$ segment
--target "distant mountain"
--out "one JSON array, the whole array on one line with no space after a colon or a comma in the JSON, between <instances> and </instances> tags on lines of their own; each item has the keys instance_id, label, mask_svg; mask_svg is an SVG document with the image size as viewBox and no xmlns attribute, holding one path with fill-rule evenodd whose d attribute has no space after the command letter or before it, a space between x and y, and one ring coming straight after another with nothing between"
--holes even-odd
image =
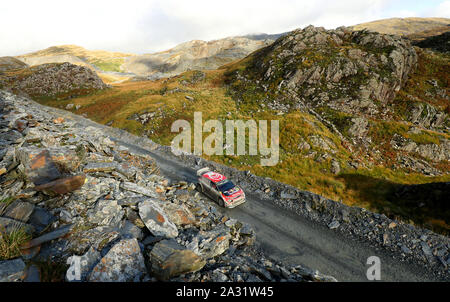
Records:
<instances>
[{"instance_id":1,"label":"distant mountain","mask_svg":"<svg viewBox=\"0 0 450 302\"><path fill-rule=\"evenodd\" d=\"M66 62L77 65L87 67L97 73L105 82L112 83L130 78L130 75L116 74L124 72L121 67L123 64L126 58L134 56L134 54L117 52L113 52L101 50L88 50L82 47L75 45L62 45L60 46L54 46L38 51L18 56L15 58L31 66L53 63L62 63Z\"/></svg>"},{"instance_id":2,"label":"distant mountain","mask_svg":"<svg viewBox=\"0 0 450 302\"><path fill-rule=\"evenodd\" d=\"M259 34L240 37L232 37L210 41L194 40L180 44L173 48L165 51L151 54L140 55L128 58L124 63L123 68L126 72L133 73L140 76L146 76L152 78L158 78L176 75L188 70L198 69L202 70L215 69L223 65L244 57L256 50L272 43L278 35L273 35Z\"/></svg>"},{"instance_id":3,"label":"distant mountain","mask_svg":"<svg viewBox=\"0 0 450 302\"><path fill-rule=\"evenodd\" d=\"M30 66L48 63L59 63L66 62L87 67L95 71L106 82L110 83L122 81L134 76L147 79L156 79L178 75L189 70L212 70L245 57L257 50L271 44L279 38L289 33L274 34L256 33L243 36L231 37L210 41L194 40L182 43L168 50L159 52L140 55L99 50L87 50L80 46L72 45L53 46L43 50L15 57ZM449 29L450 19L446 18L391 18L364 23L348 27L352 30L366 29L385 34L393 34L405 36L416 42L423 40L429 37L445 33Z\"/></svg>"},{"instance_id":4,"label":"distant mountain","mask_svg":"<svg viewBox=\"0 0 450 302\"><path fill-rule=\"evenodd\" d=\"M75 45L63 45L59 46L54 46L38 51L19 56L17 56L18 59L30 65L37 65L47 63L57 63L68 62L79 65L90 66L105 71L121 71L120 66L123 62L125 58L134 56L134 54L116 52L112 52L101 50L88 50L82 47Z\"/></svg>"},{"instance_id":5,"label":"distant mountain","mask_svg":"<svg viewBox=\"0 0 450 302\"><path fill-rule=\"evenodd\" d=\"M88 50L80 46L72 45L55 46L42 50L15 57L21 61L31 66L50 63L61 63L66 62L87 67L95 71L107 82L112 82L121 76L127 78L134 75L139 77L158 78L173 76L192 69L215 69L223 65L244 57L256 50L272 43L283 34L253 34L248 36L232 37L210 41L195 40L182 43L168 50L160 52L141 55L97 50ZM111 73L121 73L121 75Z\"/></svg>"},{"instance_id":6,"label":"distant mountain","mask_svg":"<svg viewBox=\"0 0 450 302\"><path fill-rule=\"evenodd\" d=\"M378 20L370 22L355 25L349 27L354 30L359 30L366 29L380 33L387 34L393 34L397 35L406 36L418 33L425 31L432 31L435 29L444 27L450 25L450 18L425 18L412 17L408 18L393 18Z\"/></svg>"}]
</instances>

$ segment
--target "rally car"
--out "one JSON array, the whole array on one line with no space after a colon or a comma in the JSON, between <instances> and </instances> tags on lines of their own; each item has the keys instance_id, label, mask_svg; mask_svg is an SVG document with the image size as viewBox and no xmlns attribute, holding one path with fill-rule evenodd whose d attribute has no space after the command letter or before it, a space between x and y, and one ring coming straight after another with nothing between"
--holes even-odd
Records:
<instances>
[{"instance_id":1,"label":"rally car","mask_svg":"<svg viewBox=\"0 0 450 302\"><path fill-rule=\"evenodd\" d=\"M208 168L204 168L197 170L198 182L198 190L208 196L220 205L220 206L228 208L233 208L245 202L245 194L242 189L235 185L232 181L228 179L223 175L212 171Z\"/></svg>"}]
</instances>

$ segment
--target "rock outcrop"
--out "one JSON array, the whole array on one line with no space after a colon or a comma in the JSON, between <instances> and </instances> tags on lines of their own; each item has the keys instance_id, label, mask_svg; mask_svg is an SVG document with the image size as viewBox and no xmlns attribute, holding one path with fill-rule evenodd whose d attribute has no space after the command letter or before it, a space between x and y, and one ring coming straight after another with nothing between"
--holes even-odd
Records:
<instances>
[{"instance_id":1,"label":"rock outcrop","mask_svg":"<svg viewBox=\"0 0 450 302\"><path fill-rule=\"evenodd\" d=\"M6 73L0 76L0 87L6 88L16 93L22 94L34 97L56 97L61 95L74 97L73 96L86 94L95 90L104 89L108 87L98 76L97 74L88 68L68 63L60 64L44 64L33 67L22 69L19 74L13 73L12 74Z\"/></svg>"},{"instance_id":2,"label":"rock outcrop","mask_svg":"<svg viewBox=\"0 0 450 302\"><path fill-rule=\"evenodd\" d=\"M336 110L352 114L359 114L376 115L383 114L385 105L394 99L395 94L402 86L417 62L417 54L408 41L397 37L362 31L353 32L343 27L335 30L327 30L320 28L309 26L303 29L292 31L269 46L253 54L252 59L244 71L232 73L233 86L236 97L242 97L246 102L245 88L238 85L250 85L262 93L259 102L269 103L274 102L283 104L279 109L302 108L306 106L319 107L324 105Z\"/></svg>"}]
</instances>

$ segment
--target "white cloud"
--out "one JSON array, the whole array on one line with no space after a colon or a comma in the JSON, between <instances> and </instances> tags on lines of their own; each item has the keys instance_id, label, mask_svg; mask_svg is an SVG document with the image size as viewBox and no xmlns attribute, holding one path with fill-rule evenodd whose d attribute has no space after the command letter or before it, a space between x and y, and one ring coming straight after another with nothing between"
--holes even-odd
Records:
<instances>
[{"instance_id":1,"label":"white cloud","mask_svg":"<svg viewBox=\"0 0 450 302\"><path fill-rule=\"evenodd\" d=\"M208 40L251 33L279 33L311 24L328 28L333 28L343 25L350 25L385 18L384 11L390 4L402 1L372 0L367 1L353 0L334 1L330 0L305 1L285 0L230 0L226 1L200 0L129 0L125 1L109 0L95 1L91 0L63 1L52 1L48 0L32 1L17 0L0 3L0 55L16 55L45 48L53 45L76 44L91 49L100 49L140 53L150 52L167 49L179 43L195 39ZM450 0L441 4L440 15L448 13ZM410 7L406 7L409 13Z\"/></svg>"},{"instance_id":2,"label":"white cloud","mask_svg":"<svg viewBox=\"0 0 450 302\"><path fill-rule=\"evenodd\" d=\"M435 17L450 18L450 1L446 0L448 1L444 1L438 5L435 9L431 10L430 11L428 14L431 18L431 16Z\"/></svg>"}]
</instances>

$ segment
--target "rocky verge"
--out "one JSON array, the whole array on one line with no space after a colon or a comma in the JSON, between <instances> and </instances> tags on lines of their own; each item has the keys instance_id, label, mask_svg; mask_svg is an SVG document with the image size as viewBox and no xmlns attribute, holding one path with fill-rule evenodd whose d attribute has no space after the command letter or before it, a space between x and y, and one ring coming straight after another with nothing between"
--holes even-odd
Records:
<instances>
[{"instance_id":1,"label":"rocky verge","mask_svg":"<svg viewBox=\"0 0 450 302\"><path fill-rule=\"evenodd\" d=\"M265 257L255 243L255 234L251 226L222 215L194 190L195 185L184 182L174 182L161 176L152 157L135 154L128 149L113 142L109 137L107 127L92 127L93 123L82 119L71 119L70 115L62 117L53 109L41 106L26 98L0 91L0 188L0 242L12 252L0 262L0 281L40 281L43 276L38 263L49 263L62 265L66 281L157 281L335 281L333 277L326 276L302 266L287 266ZM7 245L19 232L26 235L24 240L14 245ZM139 139L133 142L143 145L147 141ZM123 133L124 137L133 138Z\"/></svg>"}]
</instances>

